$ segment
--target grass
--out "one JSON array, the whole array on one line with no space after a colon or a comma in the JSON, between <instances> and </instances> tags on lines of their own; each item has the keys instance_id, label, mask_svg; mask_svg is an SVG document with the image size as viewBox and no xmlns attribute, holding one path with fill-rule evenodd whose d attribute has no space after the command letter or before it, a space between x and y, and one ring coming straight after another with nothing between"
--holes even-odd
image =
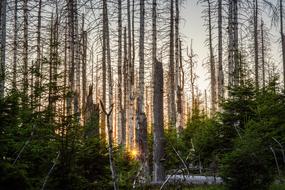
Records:
<instances>
[{"instance_id":1,"label":"grass","mask_svg":"<svg viewBox=\"0 0 285 190\"><path fill-rule=\"evenodd\" d=\"M212 186L204 185L206 186L201 186L185 187L177 187L177 186L175 187L169 186L163 189L168 190L227 190L223 187L225 186L217 185L210 185ZM285 184L274 184L273 186L272 184L269 190L285 190Z\"/></svg>"}]
</instances>

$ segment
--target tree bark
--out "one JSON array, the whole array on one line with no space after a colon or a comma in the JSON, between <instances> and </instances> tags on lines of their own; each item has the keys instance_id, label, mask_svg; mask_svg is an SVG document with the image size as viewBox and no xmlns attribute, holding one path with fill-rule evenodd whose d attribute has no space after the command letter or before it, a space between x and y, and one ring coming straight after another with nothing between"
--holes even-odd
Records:
<instances>
[{"instance_id":1,"label":"tree bark","mask_svg":"<svg viewBox=\"0 0 285 190\"><path fill-rule=\"evenodd\" d=\"M283 87L285 90L285 36L284 32L283 17L283 0L280 0L279 10L280 14L280 29L282 50L283 66Z\"/></svg>"},{"instance_id":2,"label":"tree bark","mask_svg":"<svg viewBox=\"0 0 285 190\"><path fill-rule=\"evenodd\" d=\"M17 63L18 45L18 0L15 0L14 5L14 28L13 45L13 73L12 86L14 90L17 88ZM41 53L41 50L40 51Z\"/></svg>"},{"instance_id":3,"label":"tree bark","mask_svg":"<svg viewBox=\"0 0 285 190\"><path fill-rule=\"evenodd\" d=\"M175 64L174 59L174 0L171 0L170 3L170 41L169 52L170 50L169 57L169 79L168 96L169 100L168 101L169 123L171 128L173 129L175 128L176 118L175 98L175 80L174 69Z\"/></svg>"},{"instance_id":4,"label":"tree bark","mask_svg":"<svg viewBox=\"0 0 285 190\"><path fill-rule=\"evenodd\" d=\"M258 0L254 0L254 52L255 68L255 86L257 90L259 87L259 55L258 50L259 52L258 35Z\"/></svg>"},{"instance_id":5,"label":"tree bark","mask_svg":"<svg viewBox=\"0 0 285 190\"><path fill-rule=\"evenodd\" d=\"M124 116L122 104L122 0L118 0L118 108L119 112L118 119L118 144L124 145L123 144L123 138L122 140L123 134L123 127L125 127L125 124L123 118Z\"/></svg>"},{"instance_id":6,"label":"tree bark","mask_svg":"<svg viewBox=\"0 0 285 190\"><path fill-rule=\"evenodd\" d=\"M218 0L218 78L218 100L221 101L224 97L224 81L223 64L223 44L222 40L223 36L222 27L222 16L223 18L222 9L222 0Z\"/></svg>"},{"instance_id":7,"label":"tree bark","mask_svg":"<svg viewBox=\"0 0 285 190\"><path fill-rule=\"evenodd\" d=\"M215 68L216 69L214 57L212 41L212 18L211 13L212 7L211 9L211 4L210 0L207 0L208 6L208 26L209 44L210 60L210 64L211 82L211 115L213 115L216 111L216 72Z\"/></svg>"},{"instance_id":8,"label":"tree bark","mask_svg":"<svg viewBox=\"0 0 285 190\"><path fill-rule=\"evenodd\" d=\"M26 104L28 99L28 0L24 0L23 5L24 20L23 27L23 92L24 96L23 103Z\"/></svg>"},{"instance_id":9,"label":"tree bark","mask_svg":"<svg viewBox=\"0 0 285 190\"><path fill-rule=\"evenodd\" d=\"M165 176L163 163L164 155L164 136L163 115L163 72L162 63L157 61L155 65L155 77L153 82L154 84L153 112L154 116L154 136L153 151L154 173L154 182L160 182L164 181Z\"/></svg>"},{"instance_id":10,"label":"tree bark","mask_svg":"<svg viewBox=\"0 0 285 190\"><path fill-rule=\"evenodd\" d=\"M153 73L152 77L153 85L153 139L153 172L154 170L153 180L155 183L164 181L165 176L164 171L163 161L164 153L164 141L163 108L163 72L162 63L157 61L157 28L156 24L157 20L157 0L153 0L152 3L152 59L153 69L152 73Z\"/></svg>"}]
</instances>

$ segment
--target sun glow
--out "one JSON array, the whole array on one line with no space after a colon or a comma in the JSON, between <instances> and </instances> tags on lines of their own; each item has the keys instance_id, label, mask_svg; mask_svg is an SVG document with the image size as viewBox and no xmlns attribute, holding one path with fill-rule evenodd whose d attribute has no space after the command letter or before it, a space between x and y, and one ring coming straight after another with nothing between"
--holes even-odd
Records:
<instances>
[{"instance_id":1,"label":"sun glow","mask_svg":"<svg viewBox=\"0 0 285 190\"><path fill-rule=\"evenodd\" d=\"M138 151L136 149L132 149L131 151L130 149L130 154L133 159L136 159L138 155Z\"/></svg>"}]
</instances>

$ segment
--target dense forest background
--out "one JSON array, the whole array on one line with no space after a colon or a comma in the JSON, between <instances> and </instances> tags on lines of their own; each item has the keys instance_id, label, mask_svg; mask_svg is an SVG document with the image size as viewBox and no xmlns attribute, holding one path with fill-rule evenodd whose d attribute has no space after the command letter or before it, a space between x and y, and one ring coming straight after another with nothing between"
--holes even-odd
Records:
<instances>
[{"instance_id":1,"label":"dense forest background","mask_svg":"<svg viewBox=\"0 0 285 190\"><path fill-rule=\"evenodd\" d=\"M204 26L207 33L205 40L208 56L203 65L207 70L210 83L210 90L203 90L197 81L199 63L191 41L190 45L181 31L181 21L192 18L182 18L180 12L184 5L184 0L119 0L115 1L101 0L1 0L0 7L0 188L12 190L39 189L169 189L195 188L193 184L223 184L196 188L243 190L284 189L285 147L285 45L283 0L200 0L196 2L203 7ZM278 30L280 38L275 42L272 37L272 30ZM281 50L272 50L272 43Z\"/></svg>"}]
</instances>

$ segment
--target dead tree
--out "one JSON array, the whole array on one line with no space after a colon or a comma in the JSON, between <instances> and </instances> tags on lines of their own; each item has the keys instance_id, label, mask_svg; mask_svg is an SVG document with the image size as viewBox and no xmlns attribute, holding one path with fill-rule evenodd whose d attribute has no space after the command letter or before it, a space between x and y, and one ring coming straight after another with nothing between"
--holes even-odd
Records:
<instances>
[{"instance_id":1,"label":"dead tree","mask_svg":"<svg viewBox=\"0 0 285 190\"><path fill-rule=\"evenodd\" d=\"M283 83L284 87L283 87L285 90L285 36L284 32L283 17L283 0L279 0L279 6L280 22L280 26L281 42L282 50L283 66Z\"/></svg>"},{"instance_id":2,"label":"dead tree","mask_svg":"<svg viewBox=\"0 0 285 190\"><path fill-rule=\"evenodd\" d=\"M153 81L154 85L153 109L154 119L154 136L153 151L154 173L154 182L160 182L164 180L165 176L163 163L164 157L164 134L163 113L163 72L162 63L160 62L156 61L155 68L155 76Z\"/></svg>"},{"instance_id":3,"label":"dead tree","mask_svg":"<svg viewBox=\"0 0 285 190\"><path fill-rule=\"evenodd\" d=\"M28 99L28 0L24 0L23 5L23 11L24 15L23 22L23 90L24 98L23 102L25 105Z\"/></svg>"},{"instance_id":4,"label":"dead tree","mask_svg":"<svg viewBox=\"0 0 285 190\"><path fill-rule=\"evenodd\" d=\"M144 71L145 73L144 68L145 63L144 58L144 45L145 35L144 37L145 29L145 25L144 21L145 17L145 0L140 0L140 29L139 50L139 93L138 97L137 106L138 134L138 142L140 157L141 162L143 166L143 175L147 182L147 180L149 171L148 167L147 154L148 153L147 146L147 121L146 116L144 110L144 76L145 78Z\"/></svg>"},{"instance_id":5,"label":"dead tree","mask_svg":"<svg viewBox=\"0 0 285 190\"><path fill-rule=\"evenodd\" d=\"M111 120L112 118L110 117L113 109L113 105L110 105L110 110L111 111L107 112L102 101L100 101L101 106L103 113L107 116L107 120L108 138L108 142L109 158L110 168L112 176L112 179L114 190L118 190L117 178L116 171L114 163L113 146L113 126L111 124Z\"/></svg>"},{"instance_id":6,"label":"dead tree","mask_svg":"<svg viewBox=\"0 0 285 190\"><path fill-rule=\"evenodd\" d=\"M238 0L231 0L233 1L229 1L228 9L228 42L229 40L228 49L228 86L230 87L234 86L239 85L240 72L239 63L238 41Z\"/></svg>"},{"instance_id":7,"label":"dead tree","mask_svg":"<svg viewBox=\"0 0 285 190\"><path fill-rule=\"evenodd\" d=\"M123 118L124 117L122 101L122 0L118 0L118 108L119 112L118 119L118 144L124 145L123 144L123 138L122 140L123 134L123 128L125 125Z\"/></svg>"},{"instance_id":8,"label":"dead tree","mask_svg":"<svg viewBox=\"0 0 285 190\"><path fill-rule=\"evenodd\" d=\"M253 18L254 22L254 54L255 70L255 86L257 90L259 87L259 50L258 33L258 0L254 0L254 14Z\"/></svg>"},{"instance_id":9,"label":"dead tree","mask_svg":"<svg viewBox=\"0 0 285 190\"><path fill-rule=\"evenodd\" d=\"M1 50L0 48L1 53L0 54L0 98L4 98L5 79L6 59L5 61L6 51L6 18L7 10L6 12L7 4L7 0L3 0L0 4L1 4L0 9L0 30L1 31L0 42Z\"/></svg>"},{"instance_id":10,"label":"dead tree","mask_svg":"<svg viewBox=\"0 0 285 190\"><path fill-rule=\"evenodd\" d=\"M213 45L212 28L212 10L211 3L213 3L209 0L207 0L208 7L207 12L208 16L208 37L209 42L210 64L211 83L211 114L214 114L216 110L216 69L214 55Z\"/></svg>"},{"instance_id":11,"label":"dead tree","mask_svg":"<svg viewBox=\"0 0 285 190\"><path fill-rule=\"evenodd\" d=\"M169 36L170 40L169 53L169 78L168 97L168 109L169 123L172 129L173 128L175 127L176 120L176 116L175 97L175 72L174 68L175 64L174 59L174 0L171 0L170 3L170 31Z\"/></svg>"},{"instance_id":12,"label":"dead tree","mask_svg":"<svg viewBox=\"0 0 285 190\"><path fill-rule=\"evenodd\" d=\"M17 82L16 76L17 78L17 63L18 47L18 0L15 0L14 3L14 28L13 45L13 68L12 86L15 91L17 84L16 80Z\"/></svg>"},{"instance_id":13,"label":"dead tree","mask_svg":"<svg viewBox=\"0 0 285 190\"><path fill-rule=\"evenodd\" d=\"M37 43L36 47L37 51L37 57L35 69L35 97L36 103L39 103L39 98L40 78L40 74L41 56L41 38L42 16L42 0L39 0L38 7L37 24Z\"/></svg>"},{"instance_id":14,"label":"dead tree","mask_svg":"<svg viewBox=\"0 0 285 190\"><path fill-rule=\"evenodd\" d=\"M223 16L222 11L222 0L218 0L218 74L217 78L218 82L218 99L219 101L224 98L224 80L223 63L223 35L222 26L223 22L222 20Z\"/></svg>"}]
</instances>

